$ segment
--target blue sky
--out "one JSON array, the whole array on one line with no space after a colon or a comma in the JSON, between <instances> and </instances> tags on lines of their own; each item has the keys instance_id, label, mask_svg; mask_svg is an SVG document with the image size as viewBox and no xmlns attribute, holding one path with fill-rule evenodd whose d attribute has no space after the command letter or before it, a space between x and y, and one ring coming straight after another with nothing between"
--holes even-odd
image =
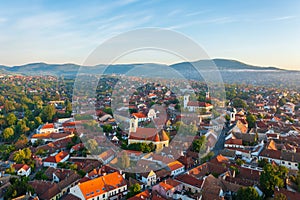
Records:
<instances>
[{"instance_id":1,"label":"blue sky","mask_svg":"<svg viewBox=\"0 0 300 200\"><path fill-rule=\"evenodd\" d=\"M266 66L277 66L283 68L300 69L300 0L249 0L245 1L239 0L206 0L188 1L158 0L148 1L144 0L84 1L75 0L71 1L38 0L34 1L0 1L0 64L11 66L34 62L61 63L75 63L82 64L88 56L97 46L110 37L136 28L155 27L165 28L177 31L186 35L200 44L211 58L226 58L239 60L251 64Z\"/></svg>"}]
</instances>

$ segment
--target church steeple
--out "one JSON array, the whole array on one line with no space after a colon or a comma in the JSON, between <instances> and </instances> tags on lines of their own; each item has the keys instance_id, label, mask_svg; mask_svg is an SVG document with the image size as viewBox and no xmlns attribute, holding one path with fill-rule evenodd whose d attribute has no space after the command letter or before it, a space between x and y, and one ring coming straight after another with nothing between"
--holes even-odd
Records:
<instances>
[{"instance_id":1,"label":"church steeple","mask_svg":"<svg viewBox=\"0 0 300 200\"><path fill-rule=\"evenodd\" d=\"M167 134L164 130L162 130L161 139L163 141L168 141L169 139L168 135Z\"/></svg>"},{"instance_id":2,"label":"church steeple","mask_svg":"<svg viewBox=\"0 0 300 200\"><path fill-rule=\"evenodd\" d=\"M130 127L129 132L136 132L136 131L138 127L138 119L134 118L131 118L130 121Z\"/></svg>"}]
</instances>

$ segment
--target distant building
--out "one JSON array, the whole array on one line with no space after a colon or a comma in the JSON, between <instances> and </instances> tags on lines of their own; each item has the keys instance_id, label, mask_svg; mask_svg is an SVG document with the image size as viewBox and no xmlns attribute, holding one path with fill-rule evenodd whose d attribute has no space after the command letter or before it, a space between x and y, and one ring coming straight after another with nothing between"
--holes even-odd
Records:
<instances>
[{"instance_id":1,"label":"distant building","mask_svg":"<svg viewBox=\"0 0 300 200\"><path fill-rule=\"evenodd\" d=\"M168 147L169 145L169 138L165 131L164 130L160 131L159 131L155 128L144 128L138 127L138 119L134 118L133 117L130 121L130 131L128 140L128 144L137 143L144 143L148 144L153 143L153 145L155 145L156 150L159 151L163 149L164 147Z\"/></svg>"},{"instance_id":2,"label":"distant building","mask_svg":"<svg viewBox=\"0 0 300 200\"><path fill-rule=\"evenodd\" d=\"M212 108L213 110L213 105L210 104L210 103L194 101L190 101L189 99L189 95L185 95L184 98L184 108L188 110L190 112L196 112L198 110L204 110L205 112L209 112Z\"/></svg>"}]
</instances>

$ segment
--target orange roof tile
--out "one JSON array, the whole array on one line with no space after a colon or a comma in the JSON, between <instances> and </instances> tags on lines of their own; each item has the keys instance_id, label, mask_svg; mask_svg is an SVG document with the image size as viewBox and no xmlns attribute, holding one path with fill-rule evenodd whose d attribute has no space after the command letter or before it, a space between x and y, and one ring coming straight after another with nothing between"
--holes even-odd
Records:
<instances>
[{"instance_id":1,"label":"orange roof tile","mask_svg":"<svg viewBox=\"0 0 300 200\"><path fill-rule=\"evenodd\" d=\"M146 115L140 112L138 113L133 113L132 115L137 118L146 118Z\"/></svg>"},{"instance_id":2,"label":"orange roof tile","mask_svg":"<svg viewBox=\"0 0 300 200\"><path fill-rule=\"evenodd\" d=\"M50 123L43 125L44 126L40 129L47 129L54 128L54 124L53 123Z\"/></svg>"},{"instance_id":3,"label":"orange roof tile","mask_svg":"<svg viewBox=\"0 0 300 200\"><path fill-rule=\"evenodd\" d=\"M81 191L85 198L92 198L99 195L111 190L118 188L121 186L127 185L126 184L126 182L123 177L117 172L115 172L113 173L84 182L79 184L79 187Z\"/></svg>"},{"instance_id":4,"label":"orange roof tile","mask_svg":"<svg viewBox=\"0 0 300 200\"><path fill-rule=\"evenodd\" d=\"M148 190L146 190L142 192L137 194L137 195L134 196L128 199L129 200L144 200L148 198L150 198L150 194Z\"/></svg>"},{"instance_id":5,"label":"orange roof tile","mask_svg":"<svg viewBox=\"0 0 300 200\"><path fill-rule=\"evenodd\" d=\"M164 141L170 140L169 139L169 138L166 132L165 132L163 129L162 134L161 140Z\"/></svg>"},{"instance_id":6,"label":"orange roof tile","mask_svg":"<svg viewBox=\"0 0 300 200\"><path fill-rule=\"evenodd\" d=\"M180 168L184 167L184 165L178 161L176 161L169 163L168 166L171 170L172 171L173 171Z\"/></svg>"},{"instance_id":7,"label":"orange roof tile","mask_svg":"<svg viewBox=\"0 0 300 200\"><path fill-rule=\"evenodd\" d=\"M62 152L60 152L54 156L50 156L45 159L44 162L47 162L58 163L62 160L67 156L68 156L68 152L60 151Z\"/></svg>"}]
</instances>

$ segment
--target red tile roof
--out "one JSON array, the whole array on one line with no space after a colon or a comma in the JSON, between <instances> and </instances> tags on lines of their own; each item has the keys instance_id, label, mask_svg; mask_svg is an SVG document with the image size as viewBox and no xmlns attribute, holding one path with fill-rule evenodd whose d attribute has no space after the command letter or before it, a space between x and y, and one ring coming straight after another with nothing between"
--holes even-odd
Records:
<instances>
[{"instance_id":1,"label":"red tile roof","mask_svg":"<svg viewBox=\"0 0 300 200\"><path fill-rule=\"evenodd\" d=\"M168 166L172 172L173 171L181 168L184 168L184 165L178 161L175 161L170 163L169 162Z\"/></svg>"},{"instance_id":2,"label":"red tile roof","mask_svg":"<svg viewBox=\"0 0 300 200\"><path fill-rule=\"evenodd\" d=\"M54 128L54 124L53 123L50 123L43 125L44 126L40 129L47 129Z\"/></svg>"},{"instance_id":3,"label":"red tile roof","mask_svg":"<svg viewBox=\"0 0 300 200\"><path fill-rule=\"evenodd\" d=\"M143 200L150 199L150 194L148 190L146 190L128 199L129 200Z\"/></svg>"},{"instance_id":4,"label":"red tile roof","mask_svg":"<svg viewBox=\"0 0 300 200\"><path fill-rule=\"evenodd\" d=\"M131 132L129 138L130 139L143 140L156 141L154 142L160 141L160 139L158 135L158 130L155 128L137 128L136 132Z\"/></svg>"},{"instance_id":5,"label":"red tile roof","mask_svg":"<svg viewBox=\"0 0 300 200\"><path fill-rule=\"evenodd\" d=\"M235 139L231 138L227 140L226 139L225 144L229 144L242 145L242 139Z\"/></svg>"},{"instance_id":6,"label":"red tile roof","mask_svg":"<svg viewBox=\"0 0 300 200\"><path fill-rule=\"evenodd\" d=\"M99 195L100 194L116 189L127 184L125 180L122 175L121 175L117 172L115 172L104 176L93 179L79 184L79 187L81 191L85 198L92 198Z\"/></svg>"},{"instance_id":7,"label":"red tile roof","mask_svg":"<svg viewBox=\"0 0 300 200\"><path fill-rule=\"evenodd\" d=\"M132 115L137 118L146 118L146 115L140 112L138 113L133 113Z\"/></svg>"},{"instance_id":8,"label":"red tile roof","mask_svg":"<svg viewBox=\"0 0 300 200\"><path fill-rule=\"evenodd\" d=\"M54 156L50 156L45 159L44 162L58 163L62 161L60 160L62 160L69 155L68 152L60 151L62 152L60 152Z\"/></svg>"},{"instance_id":9,"label":"red tile roof","mask_svg":"<svg viewBox=\"0 0 300 200\"><path fill-rule=\"evenodd\" d=\"M208 107L213 106L211 104L204 102L193 101L189 101L187 105L187 106L198 107Z\"/></svg>"},{"instance_id":10,"label":"red tile roof","mask_svg":"<svg viewBox=\"0 0 300 200\"><path fill-rule=\"evenodd\" d=\"M203 184L203 180L200 180L196 178L191 175L187 174L182 174L184 175L180 175L176 177L176 181L177 180L183 183L194 186L194 187L201 188L202 184Z\"/></svg>"},{"instance_id":11,"label":"red tile roof","mask_svg":"<svg viewBox=\"0 0 300 200\"><path fill-rule=\"evenodd\" d=\"M181 184L180 182L169 178L169 179L166 180L159 183L160 186L166 191L171 190Z\"/></svg>"},{"instance_id":12,"label":"red tile roof","mask_svg":"<svg viewBox=\"0 0 300 200\"><path fill-rule=\"evenodd\" d=\"M30 168L31 167L26 164L15 164L11 166L17 171L21 170L19 169L24 169L26 171L30 169Z\"/></svg>"}]
</instances>

